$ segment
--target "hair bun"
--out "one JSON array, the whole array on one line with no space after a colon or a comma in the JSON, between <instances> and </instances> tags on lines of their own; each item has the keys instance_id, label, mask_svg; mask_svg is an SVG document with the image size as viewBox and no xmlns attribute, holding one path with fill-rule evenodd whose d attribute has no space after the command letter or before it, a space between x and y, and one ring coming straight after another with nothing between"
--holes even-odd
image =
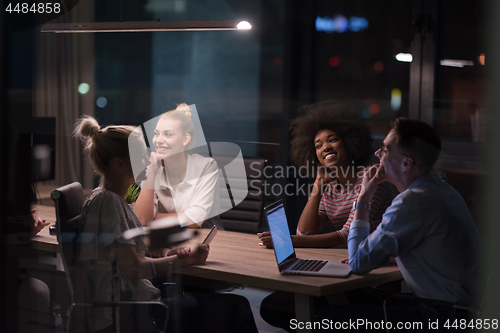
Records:
<instances>
[{"instance_id":1,"label":"hair bun","mask_svg":"<svg viewBox=\"0 0 500 333\"><path fill-rule=\"evenodd\" d=\"M84 116L78 120L74 131L75 136L81 137L79 138L81 139L85 139L93 137L102 129L96 119L90 116L86 115Z\"/></svg>"},{"instance_id":2,"label":"hair bun","mask_svg":"<svg viewBox=\"0 0 500 333\"><path fill-rule=\"evenodd\" d=\"M183 112L191 119L192 114L191 109L186 103L180 103L176 108L177 111L181 111Z\"/></svg>"}]
</instances>

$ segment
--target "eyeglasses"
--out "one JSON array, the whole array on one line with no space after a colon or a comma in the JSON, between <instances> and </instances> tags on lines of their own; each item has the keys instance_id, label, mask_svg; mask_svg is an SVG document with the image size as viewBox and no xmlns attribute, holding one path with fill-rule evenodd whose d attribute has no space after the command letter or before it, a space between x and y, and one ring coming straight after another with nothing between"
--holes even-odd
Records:
<instances>
[{"instance_id":1,"label":"eyeglasses","mask_svg":"<svg viewBox=\"0 0 500 333\"><path fill-rule=\"evenodd\" d=\"M389 152L397 154L402 154L400 155L406 156L412 158L411 156L404 153L400 152L396 150L392 150L390 151L386 148L384 144L383 143L375 153L376 154L380 151L381 156L386 156Z\"/></svg>"}]
</instances>

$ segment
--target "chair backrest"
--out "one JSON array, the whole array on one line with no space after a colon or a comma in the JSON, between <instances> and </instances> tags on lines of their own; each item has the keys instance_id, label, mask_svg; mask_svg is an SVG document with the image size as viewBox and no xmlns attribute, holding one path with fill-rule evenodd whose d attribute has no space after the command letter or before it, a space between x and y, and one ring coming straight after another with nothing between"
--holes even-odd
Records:
<instances>
[{"instance_id":1,"label":"chair backrest","mask_svg":"<svg viewBox=\"0 0 500 333\"><path fill-rule=\"evenodd\" d=\"M221 193L221 211L225 212L219 215L225 230L236 231L250 233L258 233L262 217L262 213L264 205L264 178L263 171L266 164L266 160L262 158L244 158L244 164L246 172L246 179L232 179L228 179L228 183L232 184L230 190L232 194L238 191L243 191L248 187L248 193L244 200L232 208L231 200L222 198L222 194L227 193L226 186L226 182L220 181ZM232 178L231 173L226 176Z\"/></svg>"},{"instance_id":2,"label":"chair backrest","mask_svg":"<svg viewBox=\"0 0 500 333\"><path fill-rule=\"evenodd\" d=\"M66 221L80 214L81 212L84 201L83 189L81 184L78 182L73 182L73 183L63 186L52 191L51 198L55 201L56 205L56 212L59 216L57 217Z\"/></svg>"},{"instance_id":3,"label":"chair backrest","mask_svg":"<svg viewBox=\"0 0 500 333\"><path fill-rule=\"evenodd\" d=\"M75 300L73 281L76 275L77 264L76 266L78 243L79 229L80 215L84 201L83 189L80 183L75 182L51 191L51 196L55 203L56 213L56 229L60 252L67 280L72 304Z\"/></svg>"},{"instance_id":4,"label":"chair backrest","mask_svg":"<svg viewBox=\"0 0 500 333\"><path fill-rule=\"evenodd\" d=\"M59 244L59 248L64 268L70 295L71 305L66 312L67 320L66 332L70 332L70 320L73 324L71 332L89 332L88 321L89 316L88 312L91 307L102 307L111 306L115 307L129 303L138 304L158 304L168 310L165 304L157 302L110 302L109 306L106 302L88 303L86 296L86 267L78 261L78 251L81 240L80 234L81 222L80 216L84 202L84 195L81 183L75 182L59 188L52 191L51 196L55 203L57 236ZM136 331L137 312L134 310L133 315L129 315L128 321L124 319L125 326L121 330L127 332L132 330ZM103 332L116 332L115 323L114 323ZM80 311L72 311L78 306ZM162 331L165 333L166 321ZM147 331L148 327L141 329L141 331ZM142 316L151 316L140 312ZM117 318L113 314L113 319ZM154 328L157 326L150 326Z\"/></svg>"},{"instance_id":5,"label":"chair backrest","mask_svg":"<svg viewBox=\"0 0 500 333\"><path fill-rule=\"evenodd\" d=\"M75 245L79 232L79 219L84 201L83 189L79 182L75 182L59 188L52 191L51 196L55 203L56 213L56 219L57 238L60 245ZM74 246L64 246L62 250L65 252L74 248ZM65 257L66 261L72 260L75 258Z\"/></svg>"}]
</instances>

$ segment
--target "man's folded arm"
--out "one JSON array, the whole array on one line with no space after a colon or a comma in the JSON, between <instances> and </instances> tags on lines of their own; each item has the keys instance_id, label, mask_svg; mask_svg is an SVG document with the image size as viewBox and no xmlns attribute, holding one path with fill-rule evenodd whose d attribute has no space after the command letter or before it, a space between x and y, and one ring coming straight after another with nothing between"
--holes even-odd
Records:
<instances>
[{"instance_id":1,"label":"man's folded arm","mask_svg":"<svg viewBox=\"0 0 500 333\"><path fill-rule=\"evenodd\" d=\"M349 267L353 273L360 274L368 273L372 270L385 265L389 262L390 257L397 257L397 241L393 238L382 233L380 226L370 235L370 225L368 221L356 220L351 223L348 239Z\"/></svg>"}]
</instances>

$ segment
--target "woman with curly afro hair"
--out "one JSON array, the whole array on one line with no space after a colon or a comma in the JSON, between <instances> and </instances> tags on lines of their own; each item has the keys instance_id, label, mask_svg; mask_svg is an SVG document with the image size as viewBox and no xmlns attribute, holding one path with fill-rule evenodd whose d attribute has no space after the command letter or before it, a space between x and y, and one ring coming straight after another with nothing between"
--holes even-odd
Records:
<instances>
[{"instance_id":1,"label":"woman with curly afro hair","mask_svg":"<svg viewBox=\"0 0 500 333\"><path fill-rule=\"evenodd\" d=\"M291 158L292 162L298 165L318 165L314 186L308 201L301 215L297 228L297 235L292 236L293 244L297 247L331 247L339 245L346 245L350 225L354 215L351 209L358 196L361 189L363 170L367 166L373 152L371 131L363 117L357 112L342 105L327 105L323 106L313 105L304 108L306 114L291 121L292 139L291 144L292 154ZM394 187L388 183L381 183L378 188L375 196L371 203L370 222L372 232L381 221L382 216L386 209L391 203L395 195ZM263 243L268 247L273 247L269 232L260 234ZM328 222L333 227L333 232L318 234Z\"/></svg>"},{"instance_id":2,"label":"woman with curly afro hair","mask_svg":"<svg viewBox=\"0 0 500 333\"><path fill-rule=\"evenodd\" d=\"M358 112L341 105L315 106L305 107L305 115L291 121L292 140L291 145L293 162L298 165L318 165L313 190L298 222L297 235L292 236L294 247L331 247L339 245L346 245L349 228L354 216L353 205L360 193L364 170L368 163L373 152L371 132L365 120ZM262 301L260 311L262 318L271 325L280 327L290 332L290 320L295 317L295 299L292 293L278 291L269 295ZM391 184L385 182L379 184L371 203L369 224L372 232L381 221L383 214L395 196L395 190ZM266 247L272 248L272 240L268 231L258 235ZM328 305L328 301L323 297L314 299L314 308L319 310ZM328 222L335 231L322 234L318 234ZM351 301L350 296L346 295L347 299Z\"/></svg>"}]
</instances>

